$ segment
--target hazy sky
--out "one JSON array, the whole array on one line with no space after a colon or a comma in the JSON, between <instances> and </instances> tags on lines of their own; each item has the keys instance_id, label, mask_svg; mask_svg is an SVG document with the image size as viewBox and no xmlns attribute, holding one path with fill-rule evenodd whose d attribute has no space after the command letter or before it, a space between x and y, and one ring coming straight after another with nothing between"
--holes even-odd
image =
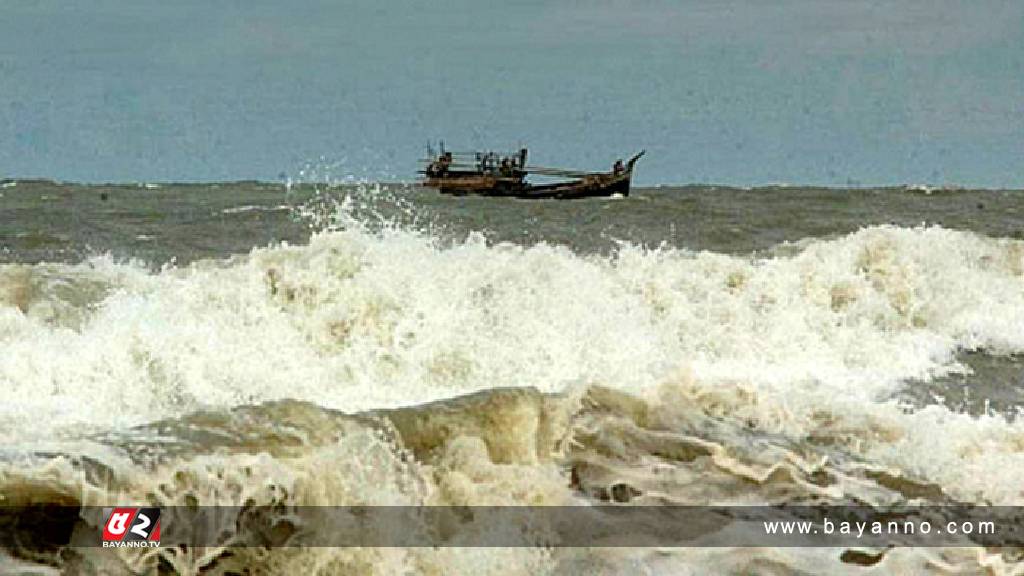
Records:
<instances>
[{"instance_id":1,"label":"hazy sky","mask_svg":"<svg viewBox=\"0 0 1024 576\"><path fill-rule=\"evenodd\" d=\"M705 182L745 185L770 183L871 184L926 183L1024 187L1024 1L802 0L760 1L501 1L469 0L349 2L325 1L4 0L0 9L0 175L90 181L276 179L283 173L294 176L305 166L337 176L411 179L428 140L444 139L452 148L529 146L536 163L605 169L616 158L646 147L636 178L639 184Z\"/></svg>"}]
</instances>

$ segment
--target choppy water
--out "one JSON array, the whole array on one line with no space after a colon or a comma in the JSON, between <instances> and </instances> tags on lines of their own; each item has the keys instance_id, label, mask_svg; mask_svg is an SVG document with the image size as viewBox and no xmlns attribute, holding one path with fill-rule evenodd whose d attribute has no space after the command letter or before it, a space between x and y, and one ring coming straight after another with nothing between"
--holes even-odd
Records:
<instances>
[{"instance_id":1,"label":"choppy water","mask_svg":"<svg viewBox=\"0 0 1024 576\"><path fill-rule=\"evenodd\" d=\"M0 433L0 492L8 502L49 501L84 505L208 503L533 505L595 502L621 492L638 502L692 504L960 502L1022 505L1024 426L1017 417L1024 392L1024 196L1021 192L685 188L638 189L631 198L559 202L446 197L401 186L295 187L244 183L214 186L104 187L20 183L0 188ZM181 573L229 571L245 564L273 573L542 573L546 572L807 573L1011 572L1022 568L1006 550L962 549L889 549L870 566L851 563L836 549L444 549L293 549L189 557L169 548L152 552L95 550L47 556L8 551L23 562L105 572L159 565ZM387 408L398 432L383 435L378 420L359 417ZM411 413L427 413L437 426L401 426Z\"/></svg>"}]
</instances>

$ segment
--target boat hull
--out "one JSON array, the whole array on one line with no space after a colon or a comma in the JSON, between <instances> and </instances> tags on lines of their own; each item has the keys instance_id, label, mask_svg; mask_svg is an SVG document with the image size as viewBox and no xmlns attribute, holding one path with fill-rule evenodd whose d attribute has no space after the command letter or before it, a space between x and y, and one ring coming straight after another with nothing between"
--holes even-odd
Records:
<instances>
[{"instance_id":1,"label":"boat hull","mask_svg":"<svg viewBox=\"0 0 1024 576\"><path fill-rule=\"evenodd\" d=\"M529 186L515 197L519 198L542 199L577 199L595 197L607 197L617 195L628 196L630 191L631 174L624 173L617 175L605 175L575 182L540 186Z\"/></svg>"},{"instance_id":2,"label":"boat hull","mask_svg":"<svg viewBox=\"0 0 1024 576\"><path fill-rule=\"evenodd\" d=\"M423 182L425 186L438 189L441 193L460 196L473 195L527 199L577 199L597 197L628 196L630 192L632 170L636 161L644 154L641 152L633 157L621 170L605 173L589 173L576 180L548 184L536 185L525 182L523 178L525 171L506 176L469 171L446 171L441 174L430 173Z\"/></svg>"}]
</instances>

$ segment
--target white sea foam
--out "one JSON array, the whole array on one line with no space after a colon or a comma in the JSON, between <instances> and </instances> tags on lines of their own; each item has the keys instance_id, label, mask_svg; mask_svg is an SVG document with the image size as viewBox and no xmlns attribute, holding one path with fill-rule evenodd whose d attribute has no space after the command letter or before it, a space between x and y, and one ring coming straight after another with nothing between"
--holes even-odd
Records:
<instances>
[{"instance_id":1,"label":"white sea foam","mask_svg":"<svg viewBox=\"0 0 1024 576\"><path fill-rule=\"evenodd\" d=\"M254 211L275 211L290 210L292 207L288 205L266 206L250 205L240 205L242 206L231 207L221 210L221 213L226 214L232 214L249 212Z\"/></svg>"},{"instance_id":2,"label":"white sea foam","mask_svg":"<svg viewBox=\"0 0 1024 576\"><path fill-rule=\"evenodd\" d=\"M905 378L928 379L959 368L954 353L963 347L1010 354L1024 351L1024 243L939 228L874 227L834 240L810 242L794 255L758 260L716 254L623 246L615 257L581 257L560 246L488 245L481 236L445 248L424 234L397 230L372 235L356 227L315 235L308 246L257 249L247 256L152 272L143 266L96 258L80 265L3 266L0 271L0 430L9 442L47 441L64 431L114 429L179 415L203 407L223 407L292 397L347 411L414 404L497 386L534 386L543 391L564 391L594 382L639 394L661 390L682 371L690 371L688 401L717 402L764 430L798 439L814 434L832 434L869 459L918 474L965 498L1018 502L1018 474L1024 470L1024 427L995 416L975 419L936 406L908 415L887 398Z\"/></svg>"}]
</instances>

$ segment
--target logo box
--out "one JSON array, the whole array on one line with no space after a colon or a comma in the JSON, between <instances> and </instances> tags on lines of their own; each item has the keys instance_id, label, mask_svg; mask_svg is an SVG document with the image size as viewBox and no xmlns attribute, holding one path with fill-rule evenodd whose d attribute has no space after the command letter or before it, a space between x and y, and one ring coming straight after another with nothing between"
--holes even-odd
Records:
<instances>
[{"instance_id":1,"label":"logo box","mask_svg":"<svg viewBox=\"0 0 1024 576\"><path fill-rule=\"evenodd\" d=\"M116 507L114 508L104 508L104 519L102 541L107 542L160 542L160 509L153 507Z\"/></svg>"}]
</instances>

